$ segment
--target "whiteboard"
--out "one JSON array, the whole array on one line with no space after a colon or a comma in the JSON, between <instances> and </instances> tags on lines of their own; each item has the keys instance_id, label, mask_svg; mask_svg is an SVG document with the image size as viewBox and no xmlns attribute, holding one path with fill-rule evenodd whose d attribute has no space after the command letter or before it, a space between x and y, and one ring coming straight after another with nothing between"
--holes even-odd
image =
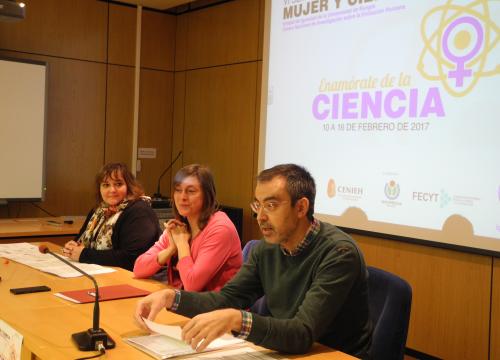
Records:
<instances>
[{"instance_id":1,"label":"whiteboard","mask_svg":"<svg viewBox=\"0 0 500 360\"><path fill-rule=\"evenodd\" d=\"M46 118L46 85L47 67L46 63L32 61L8 59L2 58L0 62L0 182L0 199L11 200L43 200L45 188L45 140Z\"/></svg>"}]
</instances>

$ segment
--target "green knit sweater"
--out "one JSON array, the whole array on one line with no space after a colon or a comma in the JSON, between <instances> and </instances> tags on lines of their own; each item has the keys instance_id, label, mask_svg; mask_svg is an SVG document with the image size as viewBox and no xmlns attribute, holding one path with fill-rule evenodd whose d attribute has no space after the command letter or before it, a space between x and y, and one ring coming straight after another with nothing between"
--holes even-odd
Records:
<instances>
[{"instance_id":1,"label":"green knit sweater","mask_svg":"<svg viewBox=\"0 0 500 360\"><path fill-rule=\"evenodd\" d=\"M369 315L367 281L367 272L362 254L352 239L346 234L334 226L322 222L319 232L305 250L296 256L285 256L278 245L268 244L263 241L253 248L248 260L234 278L219 292L196 293L183 291L177 313L192 317L198 314L217 309L226 308L248 309L261 295L266 295L267 305L272 316L268 317L252 314L253 321L251 331L247 340L267 348L290 353L306 353L315 341L361 358L367 358L371 343L372 327Z\"/></svg>"}]
</instances>

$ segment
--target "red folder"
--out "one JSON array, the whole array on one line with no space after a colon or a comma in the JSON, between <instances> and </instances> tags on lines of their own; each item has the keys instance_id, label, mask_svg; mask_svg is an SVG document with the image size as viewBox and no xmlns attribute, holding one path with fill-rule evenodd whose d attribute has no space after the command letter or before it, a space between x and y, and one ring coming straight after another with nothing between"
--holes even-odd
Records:
<instances>
[{"instance_id":1,"label":"red folder","mask_svg":"<svg viewBox=\"0 0 500 360\"><path fill-rule=\"evenodd\" d=\"M99 300L102 301L145 296L151 293L150 292L130 285L122 284L124 285L116 285L99 287ZM89 303L95 301L95 288L81 290L67 291L56 293L54 295L76 303Z\"/></svg>"}]
</instances>

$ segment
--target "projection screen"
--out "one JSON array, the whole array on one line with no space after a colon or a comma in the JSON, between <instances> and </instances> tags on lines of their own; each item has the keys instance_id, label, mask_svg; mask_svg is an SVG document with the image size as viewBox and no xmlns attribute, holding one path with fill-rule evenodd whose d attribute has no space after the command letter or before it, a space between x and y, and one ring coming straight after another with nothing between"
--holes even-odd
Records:
<instances>
[{"instance_id":1,"label":"projection screen","mask_svg":"<svg viewBox=\"0 0 500 360\"><path fill-rule=\"evenodd\" d=\"M305 166L315 178L317 187L316 216L342 227L399 237L496 252L500 251L500 1L438 1L274 0L266 2L266 35L264 55L262 114L260 137L259 168L267 168L276 164L292 162Z\"/></svg>"},{"instance_id":2,"label":"projection screen","mask_svg":"<svg viewBox=\"0 0 500 360\"><path fill-rule=\"evenodd\" d=\"M0 187L0 199L9 200L21 200L30 201L43 199L45 191L44 166L46 95L46 64L41 62L0 58L0 162L1 166Z\"/></svg>"}]
</instances>

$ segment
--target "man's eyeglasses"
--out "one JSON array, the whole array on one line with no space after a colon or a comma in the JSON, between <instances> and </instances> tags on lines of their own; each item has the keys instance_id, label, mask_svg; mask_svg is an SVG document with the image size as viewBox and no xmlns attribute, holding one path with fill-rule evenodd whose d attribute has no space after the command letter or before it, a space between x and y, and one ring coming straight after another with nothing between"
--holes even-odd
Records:
<instances>
[{"instance_id":1,"label":"man's eyeglasses","mask_svg":"<svg viewBox=\"0 0 500 360\"><path fill-rule=\"evenodd\" d=\"M261 204L260 202L256 201L250 203L250 207L253 212L257 215L262 208L264 212L264 213L268 214L273 212L282 204L289 202L290 201L285 200L283 201L268 201Z\"/></svg>"}]
</instances>

